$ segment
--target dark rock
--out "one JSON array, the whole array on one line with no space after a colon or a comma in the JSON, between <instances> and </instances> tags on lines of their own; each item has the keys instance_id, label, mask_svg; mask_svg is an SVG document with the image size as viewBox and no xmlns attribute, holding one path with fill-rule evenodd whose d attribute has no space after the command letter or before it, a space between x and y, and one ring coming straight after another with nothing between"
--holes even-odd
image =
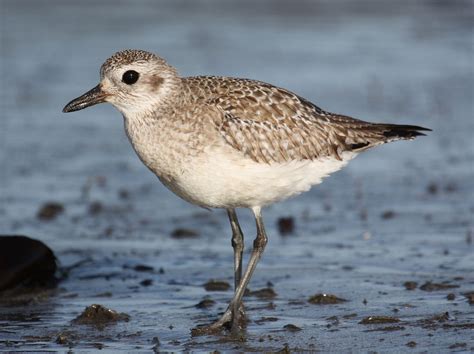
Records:
<instances>
[{"instance_id":1,"label":"dark rock","mask_svg":"<svg viewBox=\"0 0 474 354\"><path fill-rule=\"evenodd\" d=\"M130 317L124 313L119 313L115 311L98 304L94 304L89 306L77 317L71 322L74 324L89 325L102 326L108 324L114 323L119 321L123 321L128 322Z\"/></svg>"},{"instance_id":2,"label":"dark rock","mask_svg":"<svg viewBox=\"0 0 474 354\"><path fill-rule=\"evenodd\" d=\"M57 202L48 202L44 204L43 204L37 213L37 218L44 221L47 221L55 219L59 214L63 213L64 209L63 205Z\"/></svg>"},{"instance_id":3,"label":"dark rock","mask_svg":"<svg viewBox=\"0 0 474 354\"><path fill-rule=\"evenodd\" d=\"M182 228L177 228L171 233L171 237L177 239L184 239L195 238L199 237L199 234L195 231L190 229Z\"/></svg>"},{"instance_id":4,"label":"dark rock","mask_svg":"<svg viewBox=\"0 0 474 354\"><path fill-rule=\"evenodd\" d=\"M283 327L283 328L288 331L291 332L297 332L302 330L301 328L293 324L288 324Z\"/></svg>"},{"instance_id":5,"label":"dark rock","mask_svg":"<svg viewBox=\"0 0 474 354\"><path fill-rule=\"evenodd\" d=\"M386 210L388 211L385 211L381 214L381 218L386 220L391 219L393 219L396 215L396 213L395 212L391 210Z\"/></svg>"},{"instance_id":6,"label":"dark rock","mask_svg":"<svg viewBox=\"0 0 474 354\"><path fill-rule=\"evenodd\" d=\"M340 298L334 295L330 294L326 294L320 293L321 294L316 294L310 297L308 300L309 303L314 304L322 305L329 304L337 304L342 303L347 301L346 299Z\"/></svg>"},{"instance_id":7,"label":"dark rock","mask_svg":"<svg viewBox=\"0 0 474 354\"><path fill-rule=\"evenodd\" d=\"M151 266L140 264L137 265L135 265L133 269L138 272L151 272L155 269Z\"/></svg>"},{"instance_id":8,"label":"dark rock","mask_svg":"<svg viewBox=\"0 0 474 354\"><path fill-rule=\"evenodd\" d=\"M282 235L287 235L293 233L295 228L294 218L292 217L280 217L277 222L279 233Z\"/></svg>"},{"instance_id":9,"label":"dark rock","mask_svg":"<svg viewBox=\"0 0 474 354\"><path fill-rule=\"evenodd\" d=\"M55 275L57 268L55 255L50 248L40 241L25 236L13 235L2 235L0 238L0 291L21 285L27 287L47 287L54 286L57 282Z\"/></svg>"},{"instance_id":10,"label":"dark rock","mask_svg":"<svg viewBox=\"0 0 474 354\"><path fill-rule=\"evenodd\" d=\"M411 341L407 343L406 344L407 347L412 347L410 348L416 347L417 343L415 341Z\"/></svg>"},{"instance_id":11,"label":"dark rock","mask_svg":"<svg viewBox=\"0 0 474 354\"><path fill-rule=\"evenodd\" d=\"M454 293L449 293L446 298L447 298L447 300L451 301L455 300L456 297Z\"/></svg>"},{"instance_id":12,"label":"dark rock","mask_svg":"<svg viewBox=\"0 0 474 354\"><path fill-rule=\"evenodd\" d=\"M208 282L204 284L204 287L206 291L226 291L230 289L231 287L229 283L224 281L213 280L209 280Z\"/></svg>"},{"instance_id":13,"label":"dark rock","mask_svg":"<svg viewBox=\"0 0 474 354\"><path fill-rule=\"evenodd\" d=\"M276 297L277 295L275 291L271 288L264 288L254 291L250 291L249 296L254 296L261 299L272 299Z\"/></svg>"},{"instance_id":14,"label":"dark rock","mask_svg":"<svg viewBox=\"0 0 474 354\"><path fill-rule=\"evenodd\" d=\"M141 287L142 286L146 286L144 287L151 286L153 284L153 280L151 279L146 279L140 282Z\"/></svg>"}]
</instances>

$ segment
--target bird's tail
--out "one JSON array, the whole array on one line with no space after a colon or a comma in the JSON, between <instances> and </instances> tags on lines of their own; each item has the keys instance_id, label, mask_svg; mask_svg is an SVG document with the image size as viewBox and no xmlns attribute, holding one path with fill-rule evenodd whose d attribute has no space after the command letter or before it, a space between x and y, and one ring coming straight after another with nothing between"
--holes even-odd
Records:
<instances>
[{"instance_id":1,"label":"bird's tail","mask_svg":"<svg viewBox=\"0 0 474 354\"><path fill-rule=\"evenodd\" d=\"M382 124L374 123L369 123L366 125L359 128L358 133L351 145L351 150L356 151L361 151L382 144L399 140L412 140L419 136L425 136L424 132L431 131L431 129L413 125Z\"/></svg>"},{"instance_id":2,"label":"bird's tail","mask_svg":"<svg viewBox=\"0 0 474 354\"><path fill-rule=\"evenodd\" d=\"M419 126L409 125L385 124L377 124L381 131L384 137L387 139L386 142L397 140L411 140L419 136L427 136L422 131L431 131L431 129Z\"/></svg>"}]
</instances>

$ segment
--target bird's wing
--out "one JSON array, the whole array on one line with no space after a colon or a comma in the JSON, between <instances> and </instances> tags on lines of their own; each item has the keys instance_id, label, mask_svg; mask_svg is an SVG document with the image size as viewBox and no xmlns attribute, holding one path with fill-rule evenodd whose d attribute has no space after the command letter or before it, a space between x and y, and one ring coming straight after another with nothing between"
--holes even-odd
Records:
<instances>
[{"instance_id":1,"label":"bird's wing","mask_svg":"<svg viewBox=\"0 0 474 354\"><path fill-rule=\"evenodd\" d=\"M296 160L312 160L325 157L332 157L340 160L344 151L359 151L388 141L400 139L409 139L422 134L416 131L425 129L420 127L379 124L370 123L345 116L327 112L301 97L287 90L262 82L243 79L211 77L189 78L195 81L195 86L200 88L200 94L206 97L207 103L218 106L222 111L222 117L218 124L218 129L227 143L255 161L269 163Z\"/></svg>"}]
</instances>

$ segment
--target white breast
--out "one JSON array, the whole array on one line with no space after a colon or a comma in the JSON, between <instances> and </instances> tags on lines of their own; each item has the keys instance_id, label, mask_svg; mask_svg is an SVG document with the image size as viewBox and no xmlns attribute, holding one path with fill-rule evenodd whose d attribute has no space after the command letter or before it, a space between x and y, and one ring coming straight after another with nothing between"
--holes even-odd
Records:
<instances>
[{"instance_id":1,"label":"white breast","mask_svg":"<svg viewBox=\"0 0 474 354\"><path fill-rule=\"evenodd\" d=\"M214 149L207 152L189 163L184 169L182 174L175 179L174 185L169 187L184 198L194 203L208 207L226 208L233 207L248 207L268 205L309 190L313 185L321 183L322 179L346 165L348 161L354 157L355 153L344 153L342 161L331 158L313 161L293 161L286 163L275 163L271 164L257 163L250 159L245 157L239 152L229 149Z\"/></svg>"}]
</instances>

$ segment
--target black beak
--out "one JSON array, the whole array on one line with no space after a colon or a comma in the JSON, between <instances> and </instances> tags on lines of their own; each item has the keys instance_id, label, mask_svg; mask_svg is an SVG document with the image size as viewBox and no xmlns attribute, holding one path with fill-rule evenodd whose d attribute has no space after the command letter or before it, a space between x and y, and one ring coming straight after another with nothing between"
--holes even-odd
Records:
<instances>
[{"instance_id":1,"label":"black beak","mask_svg":"<svg viewBox=\"0 0 474 354\"><path fill-rule=\"evenodd\" d=\"M63 112L65 113L77 111L100 103L105 102L107 95L102 90L100 84L98 85L81 96L72 100L63 108Z\"/></svg>"}]
</instances>

